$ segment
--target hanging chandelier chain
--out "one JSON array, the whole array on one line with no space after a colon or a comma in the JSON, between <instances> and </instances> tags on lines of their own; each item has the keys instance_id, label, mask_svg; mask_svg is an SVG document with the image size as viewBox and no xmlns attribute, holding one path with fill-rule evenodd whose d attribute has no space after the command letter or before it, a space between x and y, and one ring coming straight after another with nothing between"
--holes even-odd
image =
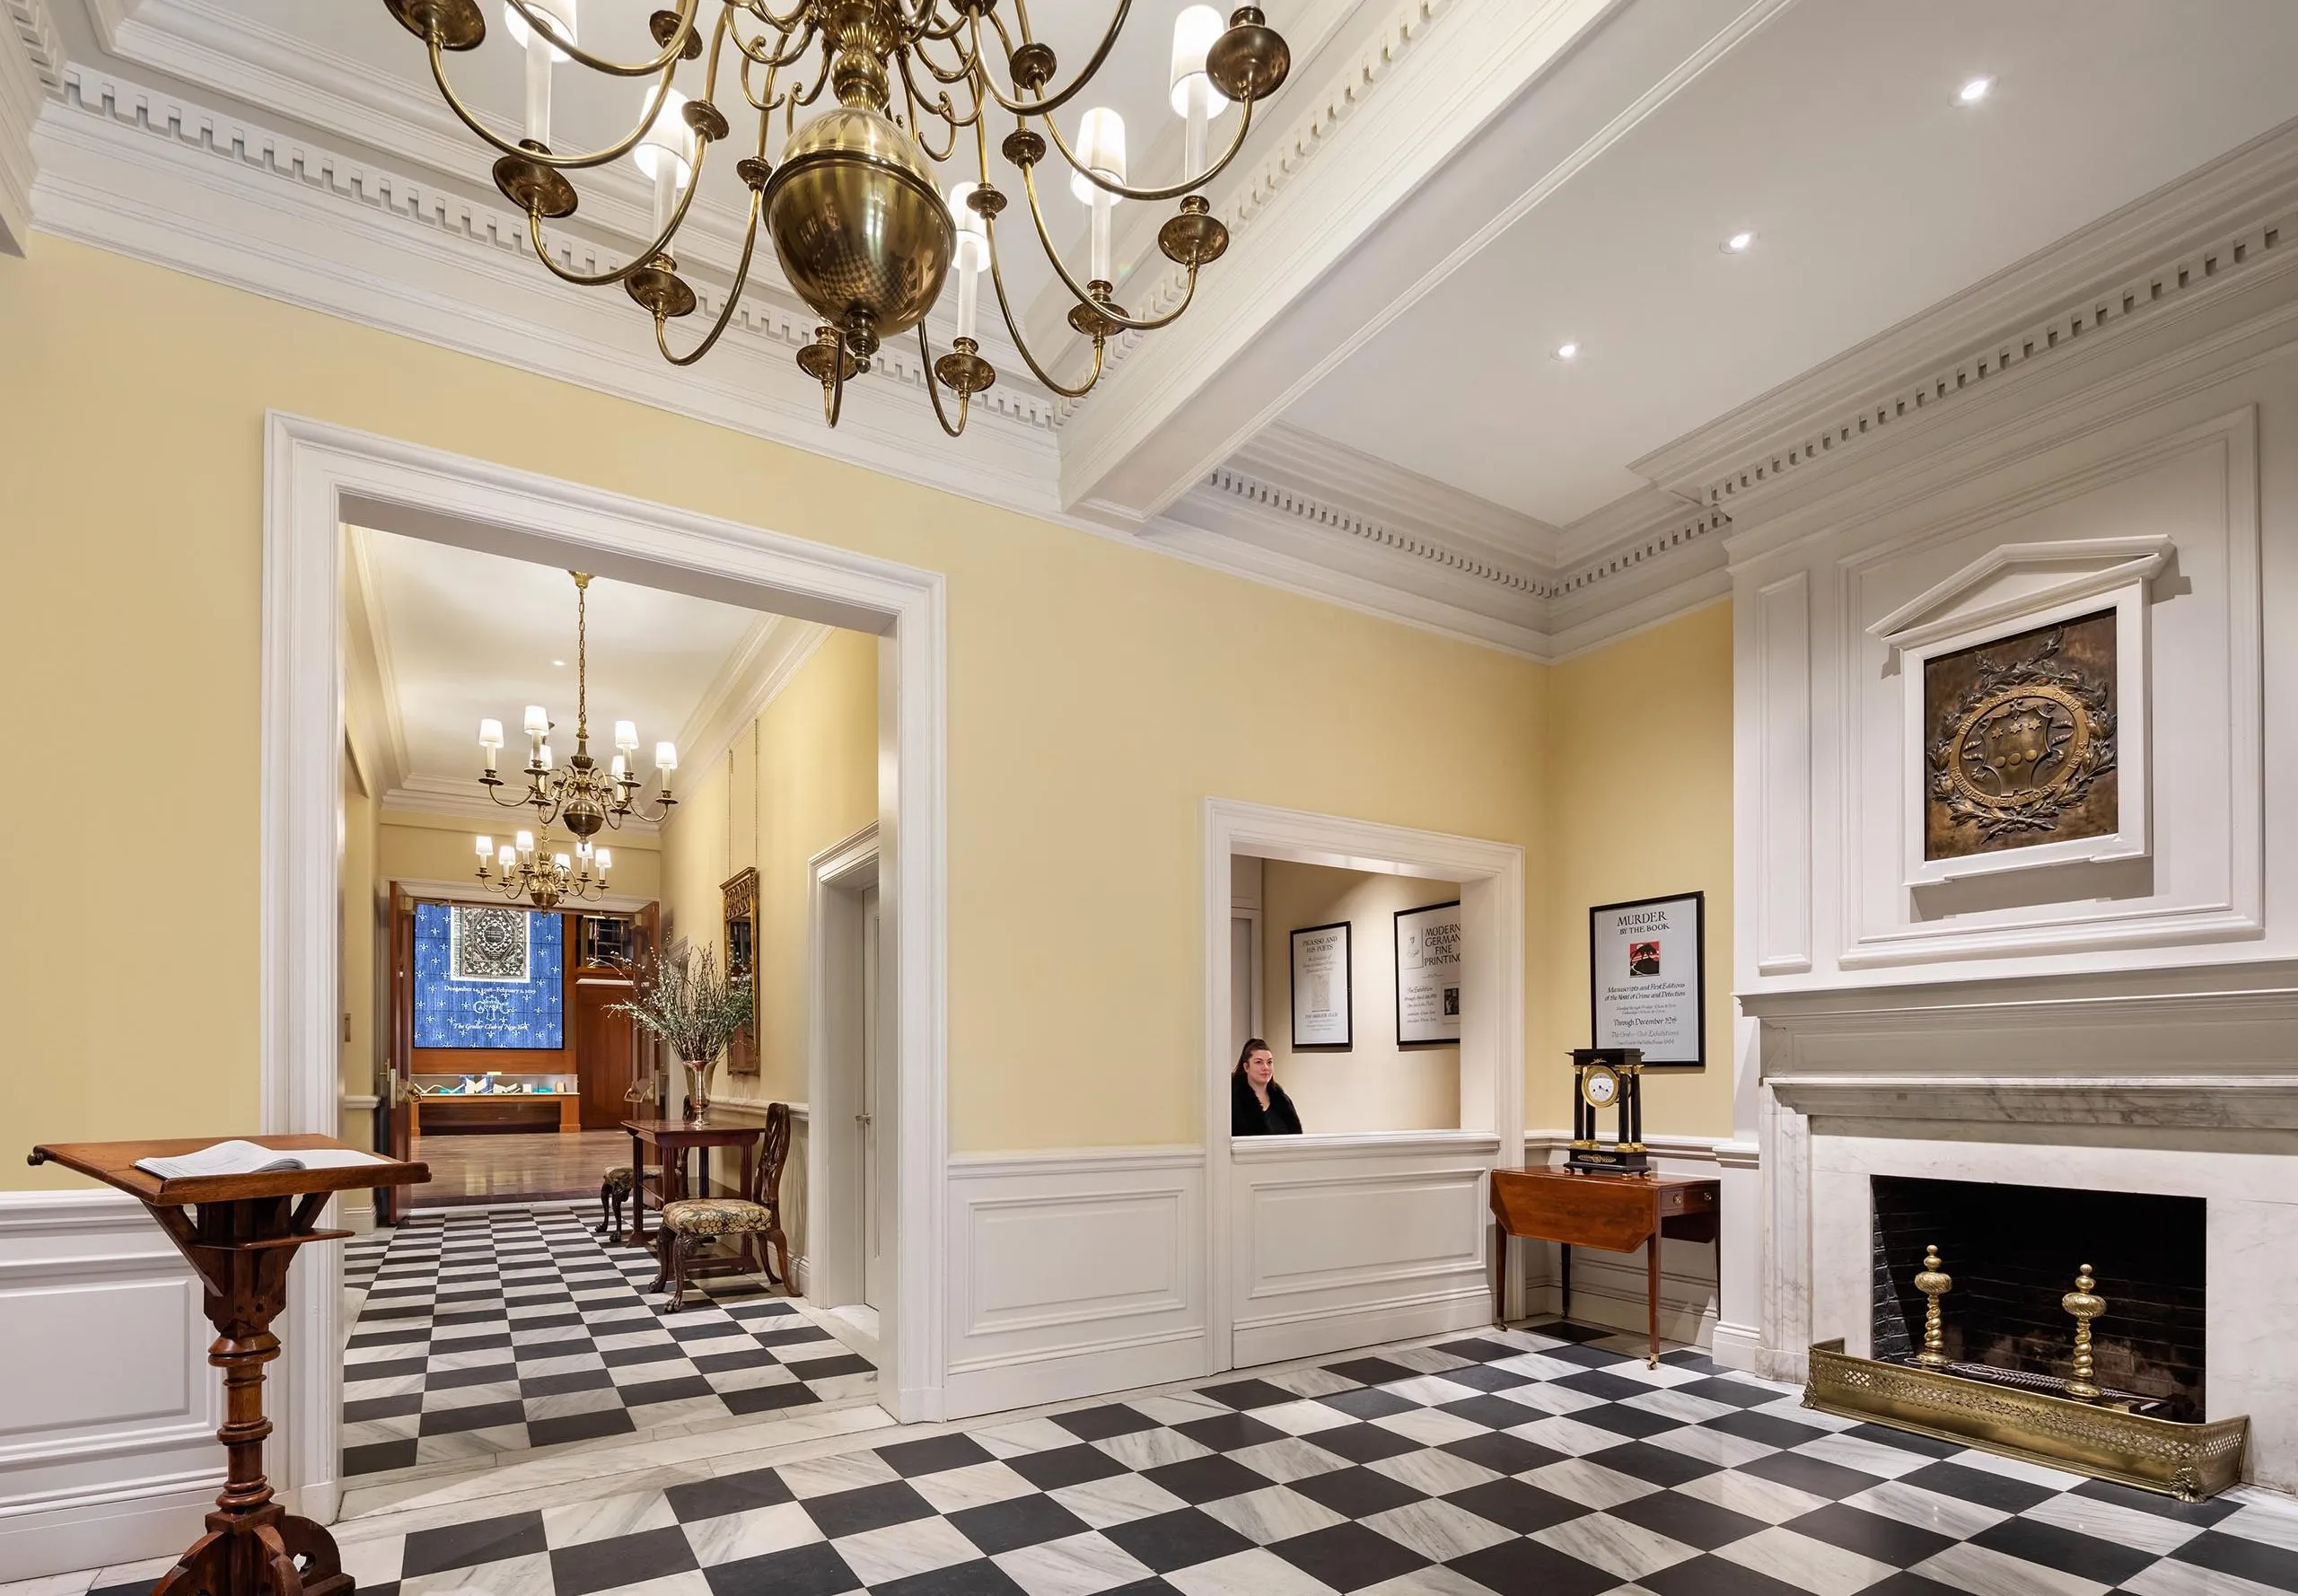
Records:
<instances>
[{"instance_id":1,"label":"hanging chandelier chain","mask_svg":"<svg viewBox=\"0 0 2298 1596\"><path fill-rule=\"evenodd\" d=\"M581 45L577 0L502 0L504 18L527 52L525 136L506 139L454 90L445 59L484 42L488 0L383 0L394 17L424 43L434 81L450 110L494 152L496 187L529 217L529 245L551 275L579 286L619 286L653 320L658 351L674 366L699 361L732 321L763 228L791 287L821 323L796 363L822 386L826 420L837 425L847 381L870 371L882 340L919 328L930 399L944 432L962 434L972 398L996 384L975 328L980 276L991 277L998 317L1029 369L1057 395L1081 398L1101 381L1110 338L1162 329L1190 309L1200 270L1226 252L1230 234L1203 190L1228 170L1251 135L1255 106L1280 89L1291 70L1290 48L1257 6L1188 5L1175 22L1171 84L1173 110L1188 123L1180 181L1128 183L1122 119L1106 106L1085 111L1073 136L1054 117L1103 78L1135 4L1118 0L1082 68L1064 75L1053 47L1034 36L1026 4L1012 0L1012 28L995 0L792 0L785 12L762 0L719 0L706 29L700 0L680 0L648 19L654 53L619 62ZM730 39L738 109L755 118L755 153L735 162L750 195L738 267L707 331L687 355L674 353L665 329L700 307L673 254L711 148L733 132L717 100ZM994 221L1006 201L992 177L985 119L994 109L1014 116L1016 127L999 151L1019 171L1039 240L1083 344L1048 362L1030 350L998 264ZM620 267L585 273L562 263L545 230L575 214L581 200L570 179L629 155L653 188L651 239ZM1156 251L1187 275L1178 307L1162 315L1134 317L1114 303L1112 285L1126 278L1114 255L1112 206L1180 200L1180 210L1155 231ZM640 85L637 123L604 145L562 153L550 142L552 64ZM1092 213L1090 271L1066 263L1041 210L1034 168L1050 154ZM922 329L952 276L957 286L954 347L938 359ZM956 162L965 128L975 129L975 179L944 194L935 164ZM1208 122L1233 105L1238 112L1217 158L1206 158ZM690 100L673 83L688 62L698 63L700 97ZM777 110L785 140L777 160L767 155ZM959 399L954 428L941 402L943 387ZM795 112L830 101L802 127ZM1056 380L1049 367L1083 374L1082 381Z\"/></svg>"},{"instance_id":2,"label":"hanging chandelier chain","mask_svg":"<svg viewBox=\"0 0 2298 1596\"><path fill-rule=\"evenodd\" d=\"M578 753L587 753L587 587L591 579L588 574L574 572L578 592L578 719L577 723Z\"/></svg>"}]
</instances>

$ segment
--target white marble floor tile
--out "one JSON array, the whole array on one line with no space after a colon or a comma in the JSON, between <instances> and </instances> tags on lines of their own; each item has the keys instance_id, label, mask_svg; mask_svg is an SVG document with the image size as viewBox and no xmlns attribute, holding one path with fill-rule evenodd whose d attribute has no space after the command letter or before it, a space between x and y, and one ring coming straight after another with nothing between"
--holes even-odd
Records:
<instances>
[{"instance_id":1,"label":"white marble floor tile","mask_svg":"<svg viewBox=\"0 0 2298 1596\"><path fill-rule=\"evenodd\" d=\"M1622 1406L1679 1420L1687 1424L1698 1425L1736 1410L1729 1405L1669 1390L1658 1390L1645 1395L1626 1399Z\"/></svg>"},{"instance_id":2,"label":"white marble floor tile","mask_svg":"<svg viewBox=\"0 0 2298 1596\"><path fill-rule=\"evenodd\" d=\"M1398 1480L1432 1496L1446 1495L1500 1478L1497 1471L1440 1450L1429 1450L1378 1460L1366 1466L1371 1469Z\"/></svg>"},{"instance_id":3,"label":"white marble floor tile","mask_svg":"<svg viewBox=\"0 0 2298 1596\"><path fill-rule=\"evenodd\" d=\"M1676 1492L1768 1523L1782 1523L1829 1505L1825 1498L1752 1475L1740 1474L1727 1469L1699 1478L1675 1487Z\"/></svg>"},{"instance_id":4,"label":"white marble floor tile","mask_svg":"<svg viewBox=\"0 0 2298 1596\"><path fill-rule=\"evenodd\" d=\"M1265 1545L1345 1522L1345 1516L1280 1485L1204 1504L1198 1508L1258 1545Z\"/></svg>"},{"instance_id":5,"label":"white marble floor tile","mask_svg":"<svg viewBox=\"0 0 2298 1596\"><path fill-rule=\"evenodd\" d=\"M1359 1591L1355 1596L1491 1596L1490 1588L1443 1565L1434 1565L1404 1574Z\"/></svg>"},{"instance_id":6,"label":"white marble floor tile","mask_svg":"<svg viewBox=\"0 0 2298 1596\"><path fill-rule=\"evenodd\" d=\"M1951 1460L1955 1464L2000 1475L2052 1490L2062 1491L2070 1490L2084 1483L2083 1476L1976 1449L1969 1449Z\"/></svg>"},{"instance_id":7,"label":"white marble floor tile","mask_svg":"<svg viewBox=\"0 0 2298 1596\"><path fill-rule=\"evenodd\" d=\"M1341 1427L1357 1421L1351 1415L1318 1401L1303 1400L1296 1403L1280 1404L1254 1410L1250 1416L1295 1436L1312 1435L1320 1430Z\"/></svg>"},{"instance_id":8,"label":"white marble floor tile","mask_svg":"<svg viewBox=\"0 0 2298 1596\"><path fill-rule=\"evenodd\" d=\"M400 1583L400 1596L439 1596L443 1592L474 1592L483 1596L554 1596L556 1587L550 1559L547 1554L533 1555L494 1561L473 1566L409 1577Z\"/></svg>"},{"instance_id":9,"label":"white marble floor tile","mask_svg":"<svg viewBox=\"0 0 2298 1596\"><path fill-rule=\"evenodd\" d=\"M1830 1434L1794 1447L1794 1455L1810 1457L1882 1478L1894 1478L1928 1466L1933 1460L1925 1454L1884 1445L1853 1435Z\"/></svg>"},{"instance_id":10,"label":"white marble floor tile","mask_svg":"<svg viewBox=\"0 0 2298 1596\"><path fill-rule=\"evenodd\" d=\"M917 1520L839 1539L836 1548L855 1575L866 1585L879 1584L978 1557L979 1551L953 1524L939 1518Z\"/></svg>"},{"instance_id":11,"label":"white marble floor tile","mask_svg":"<svg viewBox=\"0 0 2298 1596\"><path fill-rule=\"evenodd\" d=\"M1921 1576L1980 1596L2105 1596L2108 1586L2063 1571L2056 1570L1965 1542L1952 1546L1916 1565L1914 1571Z\"/></svg>"},{"instance_id":12,"label":"white marble floor tile","mask_svg":"<svg viewBox=\"0 0 2298 1596\"><path fill-rule=\"evenodd\" d=\"M2137 1549L2168 1555L2201 1532L2201 1528L2159 1514L2074 1495L2051 1496L2030 1508L2022 1516Z\"/></svg>"},{"instance_id":13,"label":"white marble floor tile","mask_svg":"<svg viewBox=\"0 0 2298 1596\"><path fill-rule=\"evenodd\" d=\"M1034 1493L1036 1486L1002 1461L990 1461L911 1478L910 1486L939 1513L948 1514L968 1508L1012 1499Z\"/></svg>"},{"instance_id":14,"label":"white marble floor tile","mask_svg":"<svg viewBox=\"0 0 2298 1596\"><path fill-rule=\"evenodd\" d=\"M687 1523L682 1529L697 1561L706 1567L780 1551L822 1539L822 1533L800 1503L777 1504Z\"/></svg>"},{"instance_id":15,"label":"white marble floor tile","mask_svg":"<svg viewBox=\"0 0 2298 1596\"><path fill-rule=\"evenodd\" d=\"M1313 1366L1269 1374L1264 1377L1268 1383L1307 1399L1325 1396L1357 1388L1358 1382L1334 1373L1324 1368Z\"/></svg>"},{"instance_id":16,"label":"white marble floor tile","mask_svg":"<svg viewBox=\"0 0 2298 1596\"><path fill-rule=\"evenodd\" d=\"M1014 1456L1077 1444L1080 1438L1048 1418L1031 1418L974 1433L976 1441L999 1457Z\"/></svg>"},{"instance_id":17,"label":"white marble floor tile","mask_svg":"<svg viewBox=\"0 0 2298 1596\"><path fill-rule=\"evenodd\" d=\"M429 1390L423 1395L422 1410L425 1412L441 1412L472 1407L522 1399L519 1379L513 1377L478 1384Z\"/></svg>"},{"instance_id":18,"label":"white marble floor tile","mask_svg":"<svg viewBox=\"0 0 2298 1596\"><path fill-rule=\"evenodd\" d=\"M1125 1405L1162 1425L1176 1425L1233 1411L1224 1405L1188 1393L1180 1393L1132 1399Z\"/></svg>"},{"instance_id":19,"label":"white marble floor tile","mask_svg":"<svg viewBox=\"0 0 2298 1596\"><path fill-rule=\"evenodd\" d=\"M543 1509L546 1544L555 1549L598 1541L636 1532L676 1525L677 1516L662 1493L653 1491L614 1495Z\"/></svg>"},{"instance_id":20,"label":"white marble floor tile","mask_svg":"<svg viewBox=\"0 0 2298 1596\"><path fill-rule=\"evenodd\" d=\"M1175 1432L1159 1429L1136 1432L1102 1438L1090 1443L1128 1469L1138 1471L1210 1454L1211 1450Z\"/></svg>"},{"instance_id":21,"label":"white marble floor tile","mask_svg":"<svg viewBox=\"0 0 2298 1596\"><path fill-rule=\"evenodd\" d=\"M1030 1596L1086 1596L1151 1578L1151 1570L1096 1531L1001 1553L991 1559Z\"/></svg>"},{"instance_id":22,"label":"white marble floor tile","mask_svg":"<svg viewBox=\"0 0 2298 1596\"><path fill-rule=\"evenodd\" d=\"M2218 1530L2298 1552L2298 1502L2278 1499L2272 1502L2249 1503L2214 1526Z\"/></svg>"},{"instance_id":23,"label":"white marble floor tile","mask_svg":"<svg viewBox=\"0 0 2298 1596\"><path fill-rule=\"evenodd\" d=\"M1473 1361L1440 1351L1431 1346L1396 1349L1379 1354L1384 1360L1420 1373L1439 1373L1469 1364Z\"/></svg>"},{"instance_id":24,"label":"white marble floor tile","mask_svg":"<svg viewBox=\"0 0 2298 1596\"><path fill-rule=\"evenodd\" d=\"M1587 1564L1610 1571L1623 1580L1636 1580L1697 1556L1697 1548L1643 1527L1601 1512L1558 1522L1536 1532L1531 1538Z\"/></svg>"},{"instance_id":25,"label":"white marble floor tile","mask_svg":"<svg viewBox=\"0 0 2298 1596\"><path fill-rule=\"evenodd\" d=\"M614 1587L610 1596L713 1596L706 1574L697 1570L689 1570L646 1580L635 1584Z\"/></svg>"},{"instance_id":26,"label":"white marble floor tile","mask_svg":"<svg viewBox=\"0 0 2298 1596\"><path fill-rule=\"evenodd\" d=\"M1511 1388L1494 1394L1535 1413L1552 1415L1567 1415L1591 1407L1603 1406L1603 1399L1569 1388L1543 1383Z\"/></svg>"},{"instance_id":27,"label":"white marble floor tile","mask_svg":"<svg viewBox=\"0 0 2298 1596\"><path fill-rule=\"evenodd\" d=\"M1600 1511L1653 1493L1660 1487L1582 1458L1569 1458L1522 1473L1515 1477L1537 1487Z\"/></svg>"},{"instance_id":28,"label":"white marble floor tile","mask_svg":"<svg viewBox=\"0 0 2298 1596\"><path fill-rule=\"evenodd\" d=\"M1660 1433L1645 1439L1649 1444L1730 1469L1774 1453L1777 1448L1724 1432L1699 1427L1685 1427Z\"/></svg>"},{"instance_id":29,"label":"white marble floor tile","mask_svg":"<svg viewBox=\"0 0 2298 1596\"><path fill-rule=\"evenodd\" d=\"M777 1471L784 1483L796 1498L803 1499L886 1482L899 1478L897 1471L870 1451L830 1455L780 1466Z\"/></svg>"},{"instance_id":30,"label":"white marble floor tile","mask_svg":"<svg viewBox=\"0 0 2298 1596\"><path fill-rule=\"evenodd\" d=\"M523 1424L417 1437L416 1456L417 1463L431 1463L493 1457L503 1452L526 1450L529 1439Z\"/></svg>"},{"instance_id":31,"label":"white marble floor tile","mask_svg":"<svg viewBox=\"0 0 2298 1596\"><path fill-rule=\"evenodd\" d=\"M1279 1483L1287 1483L1348 1467L1348 1460L1315 1446L1312 1441L1289 1436L1241 1449L1229 1454L1241 1465Z\"/></svg>"},{"instance_id":32,"label":"white marble floor tile","mask_svg":"<svg viewBox=\"0 0 2298 1596\"><path fill-rule=\"evenodd\" d=\"M1852 1596L1898 1572L1894 1566L1776 1525L1756 1534L1717 1548L1716 1555L1756 1572L1811 1592L1817 1596Z\"/></svg>"},{"instance_id":33,"label":"white marble floor tile","mask_svg":"<svg viewBox=\"0 0 2298 1596\"><path fill-rule=\"evenodd\" d=\"M1784 1419L1817 1430L1839 1431L1856 1427L1861 1421L1846 1418L1802 1407L1800 1395L1791 1395L1748 1410Z\"/></svg>"},{"instance_id":34,"label":"white marble floor tile","mask_svg":"<svg viewBox=\"0 0 2298 1596\"><path fill-rule=\"evenodd\" d=\"M797 1377L785 1367L776 1364L746 1366L706 1372L704 1376L714 1391L722 1393L797 1383Z\"/></svg>"},{"instance_id":35,"label":"white marble floor tile","mask_svg":"<svg viewBox=\"0 0 2298 1596\"><path fill-rule=\"evenodd\" d=\"M2285 1592L2234 1575L2164 1558L2124 1581L2117 1589L2141 1596L2286 1596Z\"/></svg>"},{"instance_id":36,"label":"white marble floor tile","mask_svg":"<svg viewBox=\"0 0 2298 1596\"><path fill-rule=\"evenodd\" d=\"M619 1396L610 1390L586 1390L523 1399L522 1407L529 1422L615 1408L623 1406Z\"/></svg>"},{"instance_id":37,"label":"white marble floor tile","mask_svg":"<svg viewBox=\"0 0 2298 1596\"><path fill-rule=\"evenodd\" d=\"M1380 1388L1403 1399L1425 1407L1436 1407L1471 1399L1482 1393L1475 1388L1447 1380L1439 1375L1421 1375L1411 1379L1389 1382Z\"/></svg>"},{"instance_id":38,"label":"white marble floor tile","mask_svg":"<svg viewBox=\"0 0 2298 1596\"><path fill-rule=\"evenodd\" d=\"M1145 1479L1129 1474L1061 1487L1047 1494L1096 1530L1174 1510L1186 1505L1180 1498Z\"/></svg>"},{"instance_id":39,"label":"white marble floor tile","mask_svg":"<svg viewBox=\"0 0 2298 1596\"><path fill-rule=\"evenodd\" d=\"M1557 1415L1514 1426L1506 1433L1552 1451L1574 1457L1587 1456L1626 1443L1629 1438L1620 1434Z\"/></svg>"},{"instance_id":40,"label":"white marble floor tile","mask_svg":"<svg viewBox=\"0 0 2298 1596\"><path fill-rule=\"evenodd\" d=\"M83 1596L92 1588L92 1574L79 1573L34 1578L0 1583L0 1596Z\"/></svg>"},{"instance_id":41,"label":"white marble floor tile","mask_svg":"<svg viewBox=\"0 0 2298 1596\"><path fill-rule=\"evenodd\" d=\"M1407 1504L1367 1517L1358 1521L1434 1561L1442 1563L1514 1538L1514 1533L1449 1502L1434 1500Z\"/></svg>"},{"instance_id":42,"label":"white marble floor tile","mask_svg":"<svg viewBox=\"0 0 2298 1596\"><path fill-rule=\"evenodd\" d=\"M1538 1352L1528 1352L1495 1361L1491 1366L1540 1381L1551 1381L1585 1372L1583 1367L1561 1359L1547 1356Z\"/></svg>"},{"instance_id":43,"label":"white marble floor tile","mask_svg":"<svg viewBox=\"0 0 2298 1596\"><path fill-rule=\"evenodd\" d=\"M1329 1587L1265 1549L1258 1548L1165 1574L1165 1582L1187 1596L1330 1596Z\"/></svg>"},{"instance_id":44,"label":"white marble floor tile","mask_svg":"<svg viewBox=\"0 0 2298 1596\"><path fill-rule=\"evenodd\" d=\"M1846 1504L1961 1540L1967 1539L2011 1516L1998 1510L1894 1480L1845 1498Z\"/></svg>"},{"instance_id":45,"label":"white marble floor tile","mask_svg":"<svg viewBox=\"0 0 2298 1596\"><path fill-rule=\"evenodd\" d=\"M1372 1422L1408 1439L1433 1447L1487 1433L1487 1427L1457 1416L1425 1407L1388 1415Z\"/></svg>"}]
</instances>

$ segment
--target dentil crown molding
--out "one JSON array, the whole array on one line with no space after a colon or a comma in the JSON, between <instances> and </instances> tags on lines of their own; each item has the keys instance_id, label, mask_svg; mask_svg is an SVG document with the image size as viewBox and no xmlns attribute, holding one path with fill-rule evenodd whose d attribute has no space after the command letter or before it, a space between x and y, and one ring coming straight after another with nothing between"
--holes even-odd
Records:
<instances>
[{"instance_id":1,"label":"dentil crown molding","mask_svg":"<svg viewBox=\"0 0 2298 1596\"><path fill-rule=\"evenodd\" d=\"M60 85L64 55L45 0L0 0L0 250L21 255L33 222L32 193L36 172L31 140L43 101Z\"/></svg>"}]
</instances>

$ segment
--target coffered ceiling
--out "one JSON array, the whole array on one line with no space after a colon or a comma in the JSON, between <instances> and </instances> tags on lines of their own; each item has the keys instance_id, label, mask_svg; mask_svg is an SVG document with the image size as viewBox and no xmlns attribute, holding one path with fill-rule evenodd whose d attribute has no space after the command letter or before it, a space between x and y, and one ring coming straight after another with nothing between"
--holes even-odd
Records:
<instances>
[{"instance_id":1,"label":"coffered ceiling","mask_svg":"<svg viewBox=\"0 0 2298 1596\"><path fill-rule=\"evenodd\" d=\"M439 104L415 43L374 0L4 0L17 81L42 83L33 224L441 343L1545 658L1719 592L1724 505L1710 482L1801 442L1825 406L1870 400L2180 250L2298 178L2298 126L2280 128L2298 71L2298 8L2283 0L1267 0L1296 49L1294 76L1211 197L1234 239L1176 328L1118 347L1102 386L1082 402L1057 401L995 336L996 405L955 444L934 427L914 350L881 361L832 434L792 355L812 322L767 268L720 350L690 373L662 366L644 319L615 292L584 294L518 259L523 224L487 182L485 154ZM1173 171L1179 136L1162 92L1173 0L1136 0L1101 95L1126 113L1136 176ZM645 215L637 174L608 171L557 242L578 261L625 259ZM1151 240L1163 206L1120 208L1121 299L1150 309L1175 287ZM709 311L732 255L739 188L715 170L703 185L712 216L692 266ZM560 125L594 141L629 118L628 98L561 71ZM1083 64L1108 4L1071 0L1034 9L1066 66ZM1032 342L1061 346L1063 296L1008 245ZM477 101L508 119L518 80L507 47L456 62ZM583 26L604 48L639 48L645 4L592 0ZM1056 236L1081 248L1084 211L1049 184Z\"/></svg>"}]
</instances>

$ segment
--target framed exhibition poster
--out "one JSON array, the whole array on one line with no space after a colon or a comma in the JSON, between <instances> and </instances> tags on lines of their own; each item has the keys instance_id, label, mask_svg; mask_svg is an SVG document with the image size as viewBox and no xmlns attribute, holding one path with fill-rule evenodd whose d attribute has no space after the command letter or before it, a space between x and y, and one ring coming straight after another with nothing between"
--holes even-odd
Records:
<instances>
[{"instance_id":1,"label":"framed exhibition poster","mask_svg":"<svg viewBox=\"0 0 2298 1596\"><path fill-rule=\"evenodd\" d=\"M1645 1068L1702 1068L1705 1065L1705 968L1704 893L1692 893L1593 907L1590 912L1592 1040L1597 1048L1630 1048L1641 1049Z\"/></svg>"},{"instance_id":2,"label":"framed exhibition poster","mask_svg":"<svg viewBox=\"0 0 2298 1596\"><path fill-rule=\"evenodd\" d=\"M1460 955L1460 906L1457 900L1396 913L1394 951L1397 1008L1397 1039L1399 1046L1457 1042L1460 1036L1461 960Z\"/></svg>"},{"instance_id":3,"label":"framed exhibition poster","mask_svg":"<svg viewBox=\"0 0 2298 1596\"><path fill-rule=\"evenodd\" d=\"M1352 1046L1351 957L1350 925L1345 922L1291 931L1292 1045L1295 1049L1320 1048L1346 1048Z\"/></svg>"}]
</instances>

